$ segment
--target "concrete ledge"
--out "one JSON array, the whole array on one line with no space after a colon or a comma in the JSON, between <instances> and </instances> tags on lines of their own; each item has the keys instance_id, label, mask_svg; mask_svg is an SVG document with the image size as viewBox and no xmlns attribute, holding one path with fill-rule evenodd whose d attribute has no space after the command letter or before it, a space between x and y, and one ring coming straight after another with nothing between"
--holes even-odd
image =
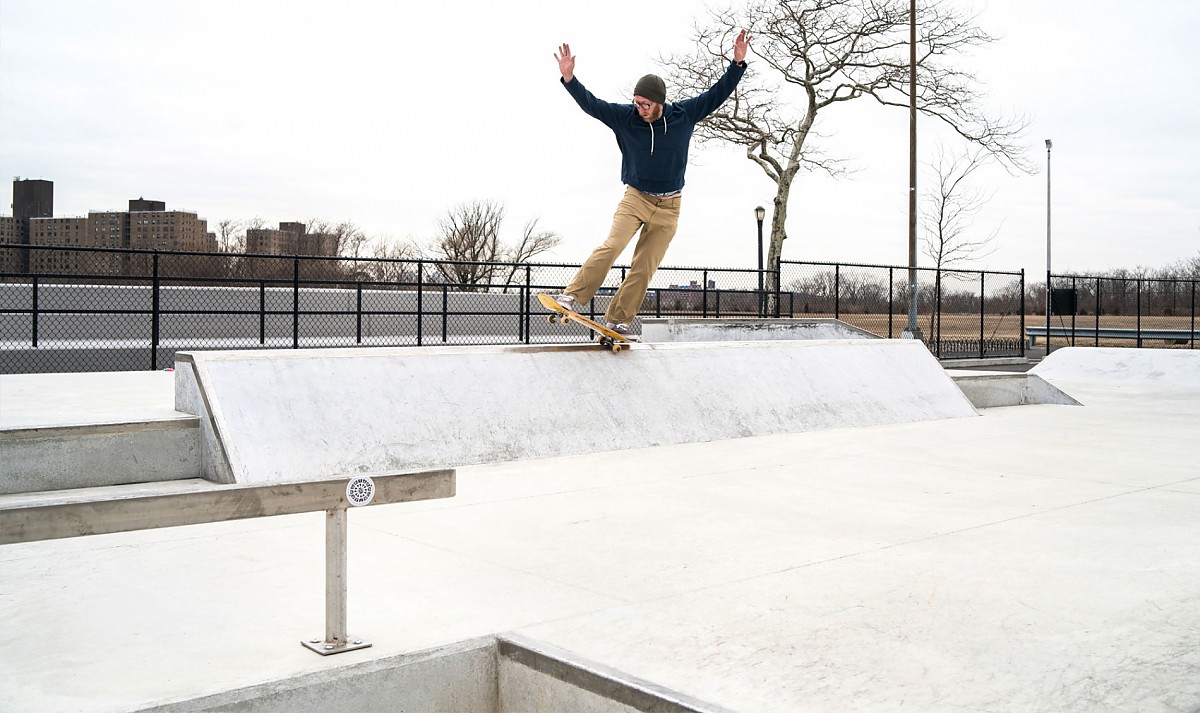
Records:
<instances>
[{"instance_id":1,"label":"concrete ledge","mask_svg":"<svg viewBox=\"0 0 1200 713\"><path fill-rule=\"evenodd\" d=\"M0 429L0 495L7 494L198 478L201 471L201 457L199 419L193 417L136 422L30 428L15 427Z\"/></svg>"},{"instance_id":2,"label":"concrete ledge","mask_svg":"<svg viewBox=\"0 0 1200 713\"><path fill-rule=\"evenodd\" d=\"M732 341L793 340L879 339L879 336L839 320L824 318L802 319L706 319L684 318L648 318L642 317L642 341L649 343Z\"/></svg>"},{"instance_id":3,"label":"concrete ledge","mask_svg":"<svg viewBox=\"0 0 1200 713\"><path fill-rule=\"evenodd\" d=\"M320 350L296 352L221 352L181 354L177 363L176 408L202 417L204 477L221 482L252 482L465 465L792 432L973 416L977 413L925 347L916 341L865 340L740 342L638 345L617 355L594 346Z\"/></svg>"}]
</instances>

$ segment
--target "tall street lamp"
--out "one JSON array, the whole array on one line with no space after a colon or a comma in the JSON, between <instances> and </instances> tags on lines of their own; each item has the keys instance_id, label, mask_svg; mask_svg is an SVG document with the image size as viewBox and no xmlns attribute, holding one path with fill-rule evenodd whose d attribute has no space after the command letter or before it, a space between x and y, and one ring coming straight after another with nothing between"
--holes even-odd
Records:
<instances>
[{"instance_id":1,"label":"tall street lamp","mask_svg":"<svg viewBox=\"0 0 1200 713\"><path fill-rule=\"evenodd\" d=\"M758 206L753 210L757 221L758 234L758 288L759 317L764 317L763 275L763 264L764 260L763 251L763 224L766 212L765 207Z\"/></svg>"},{"instance_id":2,"label":"tall street lamp","mask_svg":"<svg viewBox=\"0 0 1200 713\"><path fill-rule=\"evenodd\" d=\"M1050 333L1052 308L1051 263L1051 159L1052 139L1046 139L1045 143L1047 154L1047 188L1046 211L1046 304L1047 334L1046 341L1047 355L1050 351Z\"/></svg>"},{"instance_id":3,"label":"tall street lamp","mask_svg":"<svg viewBox=\"0 0 1200 713\"><path fill-rule=\"evenodd\" d=\"M917 82L916 17L916 0L910 0L910 34L909 107L910 111L909 202L908 229L909 277L909 312L905 337L921 340L922 336L917 320L918 295L917 282L917 211L918 207L917 184L917 114L916 91Z\"/></svg>"}]
</instances>

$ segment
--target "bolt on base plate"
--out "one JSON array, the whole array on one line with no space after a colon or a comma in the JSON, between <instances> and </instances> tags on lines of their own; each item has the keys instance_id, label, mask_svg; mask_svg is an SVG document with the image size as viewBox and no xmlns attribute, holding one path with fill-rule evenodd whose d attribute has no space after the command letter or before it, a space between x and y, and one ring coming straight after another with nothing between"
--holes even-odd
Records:
<instances>
[{"instance_id":1,"label":"bolt on base plate","mask_svg":"<svg viewBox=\"0 0 1200 713\"><path fill-rule=\"evenodd\" d=\"M371 647L373 645L355 637L348 637L346 641L323 641L319 639L306 640L301 642L303 646L323 656Z\"/></svg>"}]
</instances>

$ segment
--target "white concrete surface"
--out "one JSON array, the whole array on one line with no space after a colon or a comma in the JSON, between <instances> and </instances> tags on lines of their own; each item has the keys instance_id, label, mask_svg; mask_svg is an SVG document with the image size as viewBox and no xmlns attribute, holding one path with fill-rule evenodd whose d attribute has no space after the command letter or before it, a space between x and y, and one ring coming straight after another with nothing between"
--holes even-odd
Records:
<instances>
[{"instance_id":1,"label":"white concrete surface","mask_svg":"<svg viewBox=\"0 0 1200 713\"><path fill-rule=\"evenodd\" d=\"M176 406L202 417L205 477L220 482L260 482L443 467L841 427L976 416L975 410L924 346L913 341L845 340L841 341L738 342L638 345L617 355L595 346L323 350L280 352L216 352L179 356Z\"/></svg>"},{"instance_id":2,"label":"white concrete surface","mask_svg":"<svg viewBox=\"0 0 1200 713\"><path fill-rule=\"evenodd\" d=\"M55 374L50 376L38 374L0 374L0 430L19 429L57 428L84 425L91 426L165 420L193 420L193 416L176 411L173 406L174 390L174 373L165 371L105 372Z\"/></svg>"},{"instance_id":3,"label":"white concrete surface","mask_svg":"<svg viewBox=\"0 0 1200 713\"><path fill-rule=\"evenodd\" d=\"M459 468L456 499L363 509L350 517L350 629L375 643L372 648L323 659L298 645L322 626L322 517L316 514L0 547L0 711L124 711L360 664L509 630L689 696L738 711L1190 711L1200 709L1200 476L1193 465L1200 422L1200 387L1162 382L1122 388L1057 376L1085 406L1034 405L986 410L982 416L675 445Z\"/></svg>"}]
</instances>

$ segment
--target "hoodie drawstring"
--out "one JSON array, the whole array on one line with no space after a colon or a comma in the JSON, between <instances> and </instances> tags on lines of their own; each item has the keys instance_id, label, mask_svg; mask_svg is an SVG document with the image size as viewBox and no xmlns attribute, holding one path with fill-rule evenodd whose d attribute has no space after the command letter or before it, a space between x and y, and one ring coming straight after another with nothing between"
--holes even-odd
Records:
<instances>
[{"instance_id":1,"label":"hoodie drawstring","mask_svg":"<svg viewBox=\"0 0 1200 713\"><path fill-rule=\"evenodd\" d=\"M651 129L651 140L650 155L654 154L655 133L653 127L652 121L650 125ZM667 125L665 119L665 110L662 118L661 116L664 129L664 138L667 133Z\"/></svg>"}]
</instances>

